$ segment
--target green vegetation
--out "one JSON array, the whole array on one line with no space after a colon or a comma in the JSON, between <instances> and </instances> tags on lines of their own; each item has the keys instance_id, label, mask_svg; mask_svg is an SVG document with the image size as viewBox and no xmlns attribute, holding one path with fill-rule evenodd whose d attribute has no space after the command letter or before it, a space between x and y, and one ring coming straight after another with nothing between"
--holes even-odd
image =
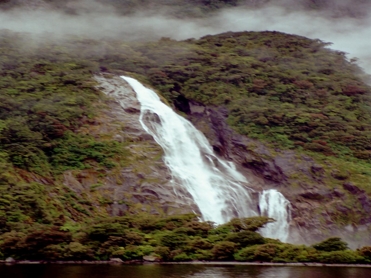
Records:
<instances>
[{"instance_id":1,"label":"green vegetation","mask_svg":"<svg viewBox=\"0 0 371 278\"><path fill-rule=\"evenodd\" d=\"M84 223L78 226L70 224L62 226L48 226L41 224L31 227L17 228L0 236L0 253L3 258L11 256L16 259L49 260L106 260L112 258L119 258L125 261L132 260L142 260L143 256L150 256L163 261L185 261L200 260L266 262L309 262L332 263L370 263L370 247L364 247L358 251L347 250L346 243L337 238L332 238L312 246L286 244L276 240L261 237L256 231L272 219L261 217L235 219L223 225L216 227L209 223L199 221L197 216L193 214L171 216L163 218L145 214L97 219L90 223Z\"/></svg>"},{"instance_id":2,"label":"green vegetation","mask_svg":"<svg viewBox=\"0 0 371 278\"><path fill-rule=\"evenodd\" d=\"M110 157L119 152L119 148L112 142L96 142L94 138L80 135L75 132L80 127L90 118L94 117L94 103L100 97L91 80L91 68L83 63L61 55L55 58L50 57L53 53L39 54L37 49L31 49L27 52L20 48L10 48L11 44L22 44L21 37L16 35L9 36L3 33L0 42L0 46L3 54L0 55L1 69L0 143L2 151L6 154L9 161L16 167L45 176L68 169L80 169L88 167L88 161L95 161L103 165L111 165Z\"/></svg>"},{"instance_id":3,"label":"green vegetation","mask_svg":"<svg viewBox=\"0 0 371 278\"><path fill-rule=\"evenodd\" d=\"M370 161L371 129L370 89L353 73L361 73L356 65L346 61L343 53L326 49L327 44L318 40L314 41L306 38L274 32L244 32L242 33L229 33L213 36L207 36L196 41L178 42L161 41L155 46L158 54L163 51L167 53L165 61L156 60L157 69L151 69L148 74L150 80L168 100L174 102L180 96L209 105L225 106L229 112L228 123L240 133L270 143L282 148L301 149L309 153L315 152L341 158ZM140 51L147 55L152 46L147 46ZM172 43L178 50L173 54L170 50Z\"/></svg>"},{"instance_id":4,"label":"green vegetation","mask_svg":"<svg viewBox=\"0 0 371 278\"><path fill-rule=\"evenodd\" d=\"M327 238L326 240L312 246L317 250L320 251L332 252L333 251L343 251L347 249L348 248L346 243L341 240L341 238L337 237Z\"/></svg>"}]
</instances>

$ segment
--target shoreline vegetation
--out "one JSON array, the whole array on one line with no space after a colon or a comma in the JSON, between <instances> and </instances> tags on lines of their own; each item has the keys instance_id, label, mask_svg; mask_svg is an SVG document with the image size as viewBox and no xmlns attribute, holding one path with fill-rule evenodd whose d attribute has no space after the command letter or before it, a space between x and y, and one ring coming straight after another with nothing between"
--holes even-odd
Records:
<instances>
[{"instance_id":1,"label":"shoreline vegetation","mask_svg":"<svg viewBox=\"0 0 371 278\"><path fill-rule=\"evenodd\" d=\"M299 265L311 264L316 265L339 264L350 265L354 264L369 265L371 261L371 246L365 246L356 250L350 250L347 243L338 237L332 237L310 246L284 243L276 239L262 237L258 232L260 228L275 220L265 217L236 218L222 225L216 226L208 222L200 222L197 215L189 214L157 219L153 216L121 217L110 219L76 230L73 234L69 231L51 230L38 231L28 236L14 233L5 233L6 237L0 243L0 255L4 263L33 264L46 264L50 263L63 264L75 263L98 264L127 264L148 262L161 263L222 263L226 262L231 264L264 262L269 263L287 265L291 263Z\"/></svg>"}]
</instances>

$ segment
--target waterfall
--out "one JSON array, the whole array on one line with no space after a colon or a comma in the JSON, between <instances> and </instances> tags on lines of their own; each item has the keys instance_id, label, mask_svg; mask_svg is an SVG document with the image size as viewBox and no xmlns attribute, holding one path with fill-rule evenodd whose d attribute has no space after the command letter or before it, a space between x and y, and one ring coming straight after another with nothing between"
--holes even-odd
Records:
<instances>
[{"instance_id":1,"label":"waterfall","mask_svg":"<svg viewBox=\"0 0 371 278\"><path fill-rule=\"evenodd\" d=\"M269 223L259 231L264 237L277 238L285 242L288 238L289 231L290 213L290 203L279 191L272 189L270 190L265 190L260 194L259 199L259 204L261 215L270 217L276 220L275 222Z\"/></svg>"},{"instance_id":2,"label":"waterfall","mask_svg":"<svg viewBox=\"0 0 371 278\"><path fill-rule=\"evenodd\" d=\"M172 180L174 191L178 194L184 194L184 190L189 193L200 210L203 220L210 221L220 224L224 223L235 217L247 217L259 215L250 195L253 190L247 186L248 182L244 176L236 170L234 164L223 160L216 157L206 137L200 132L188 121L177 114L169 107L162 102L156 93L149 89L133 78L122 76L125 81L133 88L141 105L140 122L145 130L149 133L164 150L164 161L172 173ZM274 218L269 209L276 205L281 205L281 201L274 202L273 198L279 196L288 203L286 199L276 191L267 190L261 195L270 197L261 199L269 203L267 211L264 204L259 207L270 217ZM263 229L265 235L274 238L279 238L272 229ZM275 211L283 210L287 207L279 207ZM273 223L277 225L282 220Z\"/></svg>"}]
</instances>

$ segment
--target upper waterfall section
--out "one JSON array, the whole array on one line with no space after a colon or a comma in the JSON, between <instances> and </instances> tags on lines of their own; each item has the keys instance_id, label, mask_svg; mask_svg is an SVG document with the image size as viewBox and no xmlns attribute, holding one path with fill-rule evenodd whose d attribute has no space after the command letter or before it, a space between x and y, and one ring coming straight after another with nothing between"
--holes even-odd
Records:
<instances>
[{"instance_id":1,"label":"upper waterfall section","mask_svg":"<svg viewBox=\"0 0 371 278\"><path fill-rule=\"evenodd\" d=\"M173 179L174 189L178 194L185 194L182 192L188 192L198 207L204 220L208 221L212 221L218 224L224 223L235 217L247 217L257 215L256 209L253 204L250 194L250 190L247 185L248 183L244 176L235 170L234 164L220 159L214 155L212 148L204 135L200 132L188 121L178 115L169 107L160 101L160 99L155 92L145 87L135 79L128 77L122 76L132 87L137 94L137 98L141 104L141 112L140 121L144 129L151 134L164 151L164 161L171 171Z\"/></svg>"}]
</instances>

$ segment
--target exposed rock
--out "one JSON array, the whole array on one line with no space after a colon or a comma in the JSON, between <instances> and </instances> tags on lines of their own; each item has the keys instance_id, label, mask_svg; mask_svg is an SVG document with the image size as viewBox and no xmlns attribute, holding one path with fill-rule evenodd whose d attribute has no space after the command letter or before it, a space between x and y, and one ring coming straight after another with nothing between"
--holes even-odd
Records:
<instances>
[{"instance_id":1,"label":"exposed rock","mask_svg":"<svg viewBox=\"0 0 371 278\"><path fill-rule=\"evenodd\" d=\"M5 259L5 262L8 263L15 263L16 261L14 258L10 257L9 257Z\"/></svg>"},{"instance_id":2,"label":"exposed rock","mask_svg":"<svg viewBox=\"0 0 371 278\"><path fill-rule=\"evenodd\" d=\"M338 189L334 189L332 195L335 197L343 197L345 194Z\"/></svg>"},{"instance_id":3,"label":"exposed rock","mask_svg":"<svg viewBox=\"0 0 371 278\"><path fill-rule=\"evenodd\" d=\"M174 104L176 108L180 111L187 113L191 112L190 111L190 105L188 99L186 99L183 95L179 95L174 101Z\"/></svg>"},{"instance_id":4,"label":"exposed rock","mask_svg":"<svg viewBox=\"0 0 371 278\"><path fill-rule=\"evenodd\" d=\"M77 193L81 193L85 190L81 183L73 176L73 172L71 171L66 171L63 175L63 184L65 185Z\"/></svg>"},{"instance_id":5,"label":"exposed rock","mask_svg":"<svg viewBox=\"0 0 371 278\"><path fill-rule=\"evenodd\" d=\"M343 188L348 191L353 195L355 196L357 201L359 202L360 206L368 215L369 216L362 219L360 224L366 224L370 222L371 222L371 201L369 197L364 190L361 189L349 182L347 182L343 184Z\"/></svg>"},{"instance_id":6,"label":"exposed rock","mask_svg":"<svg viewBox=\"0 0 371 278\"><path fill-rule=\"evenodd\" d=\"M358 187L349 182L347 182L343 184L343 188L351 193L355 195L355 194L364 193L364 190L359 189Z\"/></svg>"},{"instance_id":7,"label":"exposed rock","mask_svg":"<svg viewBox=\"0 0 371 278\"><path fill-rule=\"evenodd\" d=\"M324 190L312 189L314 190L309 190L305 191L299 195L307 199L316 200L322 200L328 198L330 195L330 193L325 190Z\"/></svg>"},{"instance_id":8,"label":"exposed rock","mask_svg":"<svg viewBox=\"0 0 371 278\"><path fill-rule=\"evenodd\" d=\"M149 256L143 256L143 260L145 261L152 262L157 262L161 261L161 259L157 257L152 255L147 255Z\"/></svg>"},{"instance_id":9,"label":"exposed rock","mask_svg":"<svg viewBox=\"0 0 371 278\"><path fill-rule=\"evenodd\" d=\"M312 173L316 176L321 177L323 176L325 172L324 168L321 165L315 164L310 167L312 168L310 168Z\"/></svg>"},{"instance_id":10,"label":"exposed rock","mask_svg":"<svg viewBox=\"0 0 371 278\"><path fill-rule=\"evenodd\" d=\"M333 178L334 177L336 179L341 180L345 180L349 178L349 173L345 172L342 172L338 170L333 170L331 174Z\"/></svg>"},{"instance_id":11,"label":"exposed rock","mask_svg":"<svg viewBox=\"0 0 371 278\"><path fill-rule=\"evenodd\" d=\"M110 258L110 263L118 264L122 264L123 262L123 260L119 258Z\"/></svg>"}]
</instances>

